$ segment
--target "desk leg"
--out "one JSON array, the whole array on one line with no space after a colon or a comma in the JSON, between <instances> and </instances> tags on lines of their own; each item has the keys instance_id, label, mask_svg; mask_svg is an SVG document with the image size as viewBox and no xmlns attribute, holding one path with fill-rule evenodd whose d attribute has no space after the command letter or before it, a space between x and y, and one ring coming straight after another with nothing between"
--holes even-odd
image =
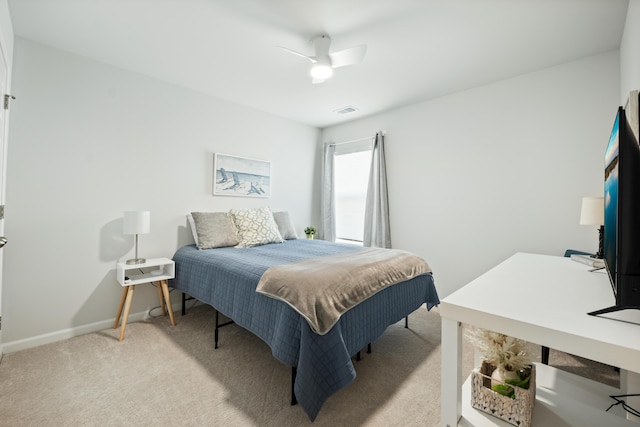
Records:
<instances>
[{"instance_id":1,"label":"desk leg","mask_svg":"<svg viewBox=\"0 0 640 427\"><path fill-rule=\"evenodd\" d=\"M123 340L129 313L135 287L135 285L131 285L127 287L127 292L124 310L124 316L121 328L120 330L119 341Z\"/></svg>"},{"instance_id":2,"label":"desk leg","mask_svg":"<svg viewBox=\"0 0 640 427\"><path fill-rule=\"evenodd\" d=\"M127 294L128 288L127 286L123 287L123 290L119 306L115 320L113 328L116 329L118 328L124 305Z\"/></svg>"},{"instance_id":3,"label":"desk leg","mask_svg":"<svg viewBox=\"0 0 640 427\"><path fill-rule=\"evenodd\" d=\"M441 329L441 427L456 427L461 416L461 392L462 380L461 376L462 350L462 327L461 323L455 320L443 317Z\"/></svg>"},{"instance_id":4,"label":"desk leg","mask_svg":"<svg viewBox=\"0 0 640 427\"><path fill-rule=\"evenodd\" d=\"M640 373L635 373L621 368L620 373L620 382L621 394L636 394L640 388ZM640 407L640 397L636 396L625 398L628 405L636 409ZM627 419L640 424L640 418L628 412L627 413Z\"/></svg>"},{"instance_id":5,"label":"desk leg","mask_svg":"<svg viewBox=\"0 0 640 427\"><path fill-rule=\"evenodd\" d=\"M163 280L159 283L161 283L162 291L164 295L164 300L167 306L167 311L168 311L172 326L175 326L175 321L173 312L170 300L170 297L167 282L166 280Z\"/></svg>"}]
</instances>

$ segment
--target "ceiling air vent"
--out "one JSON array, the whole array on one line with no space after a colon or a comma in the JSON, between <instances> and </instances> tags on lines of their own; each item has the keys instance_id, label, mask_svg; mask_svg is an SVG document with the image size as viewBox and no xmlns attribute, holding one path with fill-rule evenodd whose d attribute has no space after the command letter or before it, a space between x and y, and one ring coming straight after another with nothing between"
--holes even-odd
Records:
<instances>
[{"instance_id":1,"label":"ceiling air vent","mask_svg":"<svg viewBox=\"0 0 640 427\"><path fill-rule=\"evenodd\" d=\"M358 111L358 109L352 106L348 106L335 110L334 111L334 112L341 115L346 114L352 113L356 111Z\"/></svg>"}]
</instances>

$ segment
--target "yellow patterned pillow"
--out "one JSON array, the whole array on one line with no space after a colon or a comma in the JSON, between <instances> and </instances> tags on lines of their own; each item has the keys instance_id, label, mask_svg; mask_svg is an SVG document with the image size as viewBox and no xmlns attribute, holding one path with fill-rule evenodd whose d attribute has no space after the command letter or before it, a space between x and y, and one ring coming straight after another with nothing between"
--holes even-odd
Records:
<instances>
[{"instance_id":1,"label":"yellow patterned pillow","mask_svg":"<svg viewBox=\"0 0 640 427\"><path fill-rule=\"evenodd\" d=\"M280 243L284 242L280 234L272 213L267 206L262 208L258 208L246 210L237 210L233 209L228 212L232 218L237 229L240 242L236 247L250 247L262 245L270 243Z\"/></svg>"}]
</instances>

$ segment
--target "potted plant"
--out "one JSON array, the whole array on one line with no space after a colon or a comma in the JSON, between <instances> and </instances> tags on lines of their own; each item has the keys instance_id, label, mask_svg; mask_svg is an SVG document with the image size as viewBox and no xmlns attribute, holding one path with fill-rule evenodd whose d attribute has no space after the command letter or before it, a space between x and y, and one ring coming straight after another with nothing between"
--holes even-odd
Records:
<instances>
[{"instance_id":1,"label":"potted plant","mask_svg":"<svg viewBox=\"0 0 640 427\"><path fill-rule=\"evenodd\" d=\"M307 239L313 239L315 234L316 234L316 230L313 226L309 226L304 229L305 236L306 234Z\"/></svg>"},{"instance_id":2,"label":"potted plant","mask_svg":"<svg viewBox=\"0 0 640 427\"><path fill-rule=\"evenodd\" d=\"M483 362L490 365L493 370L491 373L491 389L505 396L514 397L514 389L506 384L517 386L528 390L531 375L532 361L530 356L527 352L527 342L523 340L495 332L477 328L471 337L471 341L483 356Z\"/></svg>"}]
</instances>

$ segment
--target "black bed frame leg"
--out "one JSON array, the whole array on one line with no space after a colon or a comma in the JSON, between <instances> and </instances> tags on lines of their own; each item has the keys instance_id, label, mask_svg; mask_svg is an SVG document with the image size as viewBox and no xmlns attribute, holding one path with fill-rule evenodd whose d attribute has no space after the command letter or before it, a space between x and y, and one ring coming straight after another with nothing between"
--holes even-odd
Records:
<instances>
[{"instance_id":1,"label":"black bed frame leg","mask_svg":"<svg viewBox=\"0 0 640 427\"><path fill-rule=\"evenodd\" d=\"M186 295L183 291L182 296L182 303L181 314L183 317L186 313Z\"/></svg>"},{"instance_id":2,"label":"black bed frame leg","mask_svg":"<svg viewBox=\"0 0 640 427\"><path fill-rule=\"evenodd\" d=\"M361 351L359 351L356 353L356 357L355 359L358 363L361 359ZM368 343L367 348L367 354L371 354L372 350L372 346L371 343Z\"/></svg>"},{"instance_id":3,"label":"black bed frame leg","mask_svg":"<svg viewBox=\"0 0 640 427\"><path fill-rule=\"evenodd\" d=\"M408 328L408 316L406 316L405 319L405 328Z\"/></svg>"},{"instance_id":4,"label":"black bed frame leg","mask_svg":"<svg viewBox=\"0 0 640 427\"><path fill-rule=\"evenodd\" d=\"M294 386L297 373L297 369L296 367L292 367L292 371L291 388L291 406L293 406L297 404L297 399L295 395Z\"/></svg>"},{"instance_id":5,"label":"black bed frame leg","mask_svg":"<svg viewBox=\"0 0 640 427\"><path fill-rule=\"evenodd\" d=\"M234 320L228 320L223 323L220 323L219 318L219 314L220 314L218 310L214 308L215 314L215 320L214 341L214 349L218 349L219 333L219 329L225 326L232 324L234 324Z\"/></svg>"},{"instance_id":6,"label":"black bed frame leg","mask_svg":"<svg viewBox=\"0 0 640 427\"><path fill-rule=\"evenodd\" d=\"M218 347L219 331L219 314L218 310L215 310L215 324L214 343L214 349L217 349Z\"/></svg>"}]
</instances>

